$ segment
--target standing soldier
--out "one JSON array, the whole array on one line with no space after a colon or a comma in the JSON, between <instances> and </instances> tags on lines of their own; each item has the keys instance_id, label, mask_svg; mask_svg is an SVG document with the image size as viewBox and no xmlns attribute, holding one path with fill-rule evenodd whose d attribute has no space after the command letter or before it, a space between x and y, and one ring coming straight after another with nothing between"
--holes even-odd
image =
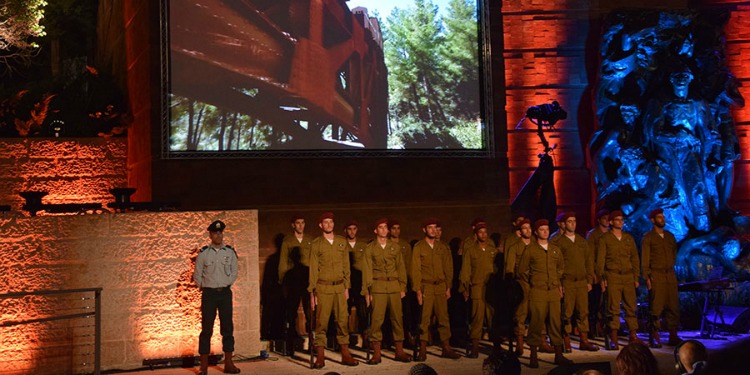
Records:
<instances>
[{"instance_id":1,"label":"standing soldier","mask_svg":"<svg viewBox=\"0 0 750 375\"><path fill-rule=\"evenodd\" d=\"M292 236L285 236L281 246L279 268L279 281L282 285L285 301L286 338L285 355L294 356L294 342L298 335L296 328L299 304L302 303L306 320L309 322L312 317L309 316L309 298L307 298L307 289L309 278L309 256L312 236L304 234L305 220L301 215L297 214L291 217ZM312 348L312 343L308 343L308 347Z\"/></svg>"},{"instance_id":2,"label":"standing soldier","mask_svg":"<svg viewBox=\"0 0 750 375\"><path fill-rule=\"evenodd\" d=\"M337 341L340 346L342 358L342 364L349 366L355 366L359 364L351 355L348 349L349 341L347 310L347 301L349 296L350 280L350 273L349 254L346 247L346 241L343 237L334 234L334 215L328 211L320 216L319 226L322 230L323 234L312 241L310 255L310 273L308 290L311 294L310 297L312 306L318 306L316 319L315 340L316 360L313 368L323 368L325 364L325 353L326 333L331 313L334 313L337 329Z\"/></svg>"},{"instance_id":3,"label":"standing soldier","mask_svg":"<svg viewBox=\"0 0 750 375\"><path fill-rule=\"evenodd\" d=\"M602 300L602 292L601 287L597 279L595 272L591 291L589 294L589 318L591 330L590 331L592 337L601 335L603 336L609 334L606 331L606 322L600 321L599 316L601 310ZM603 209L596 212L596 225L587 234L586 239L594 257L594 264L596 264L597 248L599 240L605 233L609 231L609 210Z\"/></svg>"},{"instance_id":4,"label":"standing soldier","mask_svg":"<svg viewBox=\"0 0 750 375\"><path fill-rule=\"evenodd\" d=\"M450 345L449 341L451 335L447 301L450 296L450 287L452 283L453 273L452 257L449 249L437 239L437 219L431 218L424 221L423 225L424 239L416 243L413 250L412 267L413 288L416 293L418 302L422 307L420 330L423 334L420 338L420 346L417 361L426 361L426 347L428 342L427 333L432 313L436 315L438 326L438 331L442 344L442 357L454 359L461 358Z\"/></svg>"},{"instance_id":5,"label":"standing soldier","mask_svg":"<svg viewBox=\"0 0 750 375\"><path fill-rule=\"evenodd\" d=\"M563 340L561 332L561 300L563 291L560 280L563 274L564 266L564 259L558 247L548 242L549 232L549 222L545 219L539 219L534 224L536 239L525 249L518 267L518 274L522 283L526 284L530 294L529 305L530 322L528 340L531 351L529 367L534 368L539 368L537 352L543 338L542 334L545 324L555 351L554 363L560 365L569 365L574 363L563 355Z\"/></svg>"},{"instance_id":6,"label":"standing soldier","mask_svg":"<svg viewBox=\"0 0 750 375\"><path fill-rule=\"evenodd\" d=\"M594 259L593 252L583 237L575 232L577 225L576 217L574 212L565 212L561 218L561 229L563 233L551 242L559 247L563 255L565 266L562 281L564 297L563 325L565 330L564 335L565 352L571 352L570 335L572 331L571 321L574 310L578 310L578 318L576 323L580 336L579 349L587 351L598 351L599 347L592 344L588 341L589 324L588 319L588 293L592 288L594 268Z\"/></svg>"},{"instance_id":7,"label":"standing soldier","mask_svg":"<svg viewBox=\"0 0 750 375\"><path fill-rule=\"evenodd\" d=\"M209 225L208 229L211 244L203 247L197 257L194 270L193 279L202 292L201 299L201 331L199 337L200 371L198 375L206 375L210 350L210 343L217 311L220 323L220 333L222 337L222 349L224 353L225 362L224 373L237 374L241 371L233 363L233 354L235 342L233 331L233 296L231 287L238 277L238 259L236 251L229 245L224 244L224 230L226 226L222 221L216 220Z\"/></svg>"},{"instance_id":8,"label":"standing soldier","mask_svg":"<svg viewBox=\"0 0 750 375\"><path fill-rule=\"evenodd\" d=\"M482 337L484 321L486 317L488 327L492 327L494 312L492 306L486 303L486 287L494 271L495 259L498 251L489 239L485 222L479 222L474 227L476 241L464 249L462 266L459 279L461 285L460 289L466 301L471 297L471 322L470 329L471 349L467 357L472 358L477 358L479 353L479 342Z\"/></svg>"},{"instance_id":9,"label":"standing soldier","mask_svg":"<svg viewBox=\"0 0 750 375\"><path fill-rule=\"evenodd\" d=\"M351 335L359 335L359 337L350 337L350 344L354 345L358 344L358 339L362 340L360 347L364 348L367 342L367 308L364 297L363 288L363 272L365 260L365 253L366 243L357 239L358 227L358 222L354 220L350 220L345 227L345 233L350 260L351 270L351 285L350 296L348 301L349 313L349 329Z\"/></svg>"},{"instance_id":10,"label":"standing soldier","mask_svg":"<svg viewBox=\"0 0 750 375\"><path fill-rule=\"evenodd\" d=\"M397 244L388 239L388 220L384 218L375 222L374 231L376 235L376 240L367 245L365 257L364 281L367 288L363 288L363 293L372 305L371 342L374 351L373 356L367 363L373 365L381 363L381 344L383 336L381 328L385 318L386 308L390 313L390 319L393 329L393 335L395 346L395 361L410 362L410 357L404 352L403 347L404 332L402 322L402 299L405 295L407 279L405 266L401 252Z\"/></svg>"},{"instance_id":11,"label":"standing soldier","mask_svg":"<svg viewBox=\"0 0 750 375\"><path fill-rule=\"evenodd\" d=\"M676 241L674 235L665 229L666 222L663 209L659 208L650 212L649 218L653 224L653 229L644 235L642 241L642 261L643 275L646 281L649 292L650 320L649 343L652 348L661 348L659 335L661 314L665 311L669 338L668 345L675 346L681 341L677 334L677 330L680 320L678 286L674 268L677 250Z\"/></svg>"},{"instance_id":12,"label":"standing soldier","mask_svg":"<svg viewBox=\"0 0 750 375\"><path fill-rule=\"evenodd\" d=\"M477 224L485 224L486 228L486 221L482 218L476 218L472 221L471 226L472 234L467 237L461 242L460 247L458 253L459 256L463 256L465 249L471 246L477 242L476 229Z\"/></svg>"},{"instance_id":13,"label":"standing soldier","mask_svg":"<svg viewBox=\"0 0 750 375\"><path fill-rule=\"evenodd\" d=\"M516 309L514 316L514 321L515 325L514 332L517 340L517 344L515 352L519 356L523 355L524 336L526 331L526 320L528 315L529 305L529 292L527 284L520 282L520 278L518 274L518 265L522 256L532 240L532 229L529 219L523 219L517 222L520 236L506 251L505 255L506 259L505 266L505 272L508 277L519 281L521 296L517 300L520 302Z\"/></svg>"},{"instance_id":14,"label":"standing soldier","mask_svg":"<svg viewBox=\"0 0 750 375\"><path fill-rule=\"evenodd\" d=\"M412 288L412 279L410 271L411 270L412 250L411 244L400 236L401 230L400 224L397 220L389 219L389 235L390 239L400 250L407 274L407 282L406 295L402 300L403 322L403 327L405 334L405 338L409 345L415 345L414 338L412 335L416 328L417 323L416 312L416 295Z\"/></svg>"},{"instance_id":15,"label":"standing soldier","mask_svg":"<svg viewBox=\"0 0 750 375\"><path fill-rule=\"evenodd\" d=\"M638 324L636 314L636 290L639 285L638 281L640 265L637 248L633 237L622 230L624 225L624 215L622 211L616 210L609 214L611 229L600 238L597 250L597 257L596 268L603 293L608 291L608 307L611 318L609 322L610 336L610 343L607 350L618 350L618 331L620 327L620 303L622 303L625 313L625 318L629 331L629 343L640 342L637 336Z\"/></svg>"}]
</instances>

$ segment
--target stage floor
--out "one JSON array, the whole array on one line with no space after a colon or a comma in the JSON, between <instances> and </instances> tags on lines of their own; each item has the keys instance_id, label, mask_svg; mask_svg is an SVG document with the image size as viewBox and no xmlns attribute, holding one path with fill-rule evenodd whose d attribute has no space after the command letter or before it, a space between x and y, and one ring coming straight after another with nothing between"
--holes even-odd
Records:
<instances>
[{"instance_id":1,"label":"stage floor","mask_svg":"<svg viewBox=\"0 0 750 375\"><path fill-rule=\"evenodd\" d=\"M307 357L300 357L293 359L272 353L269 359L261 360L238 361L238 356L235 360L238 367L242 370L242 374L284 375L291 374L325 374L332 371L344 375L368 374L374 371L379 375L405 375L415 363L401 363L393 361L393 352L383 350L383 363L375 366L370 366L363 363L355 367L349 367L339 364L340 354L326 351L326 367L321 370L309 370ZM440 358L440 348L431 345L428 349L427 364L435 369L439 375L482 374L482 362L489 352L487 346L478 359L463 358L454 360ZM577 363L610 362L612 374L617 374L615 363L615 359L619 351L582 352L577 350L577 337L573 337L573 353L565 355ZM556 367L552 362L554 354L539 354L540 366L537 370L527 367L529 351L527 347L524 354L520 359L522 366L522 374L527 375L547 374ZM661 348L652 350L659 364L661 375L675 374L673 348L665 345ZM700 339L712 353L730 343L741 339L750 338L750 334L738 335L716 335L714 339ZM178 375L197 374L198 368L174 368L125 372L117 372L128 374ZM680 335L683 339L699 337L699 331L681 331ZM223 374L223 364L209 367L209 374ZM353 348L351 354L364 363L365 353ZM603 341L599 338L591 341L603 347ZM662 342L666 343L668 335L662 331ZM626 338L621 336L620 345L626 344ZM647 341L647 335L639 334L640 339ZM251 357L241 353L240 356Z\"/></svg>"}]
</instances>

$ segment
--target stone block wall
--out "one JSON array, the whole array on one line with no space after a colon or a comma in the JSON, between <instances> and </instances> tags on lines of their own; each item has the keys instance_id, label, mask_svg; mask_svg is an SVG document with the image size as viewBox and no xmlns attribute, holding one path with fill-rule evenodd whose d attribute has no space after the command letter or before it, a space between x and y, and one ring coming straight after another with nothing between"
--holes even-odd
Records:
<instances>
[{"instance_id":1,"label":"stone block wall","mask_svg":"<svg viewBox=\"0 0 750 375\"><path fill-rule=\"evenodd\" d=\"M101 203L104 207L115 199L108 190L117 187L125 187L127 183L127 138L86 138L74 139L56 138L52 139L36 138L0 138L0 205L10 205L12 210L20 211L25 201L18 193L25 191L48 191L49 195L43 198L43 203Z\"/></svg>"},{"instance_id":2,"label":"stone block wall","mask_svg":"<svg viewBox=\"0 0 750 375\"><path fill-rule=\"evenodd\" d=\"M3 217L0 221L0 254L0 294L20 291L89 288L102 287L102 370L141 368L144 359L177 357L197 355L197 341L200 330L200 292L192 283L193 261L198 249L209 242L206 227L213 220L220 219L226 223L225 240L236 248L239 256L239 277L233 288L236 353L247 356L258 355L260 348L260 311L257 210L188 212L145 212L67 216ZM43 374L77 373L92 371L93 342L91 322L85 318L0 328L0 342L4 355L4 365L0 373ZM94 306L91 296L77 294L64 297L41 296L0 300L2 322L34 319L55 315L76 314ZM211 350L220 354L222 350L217 319Z\"/></svg>"}]
</instances>

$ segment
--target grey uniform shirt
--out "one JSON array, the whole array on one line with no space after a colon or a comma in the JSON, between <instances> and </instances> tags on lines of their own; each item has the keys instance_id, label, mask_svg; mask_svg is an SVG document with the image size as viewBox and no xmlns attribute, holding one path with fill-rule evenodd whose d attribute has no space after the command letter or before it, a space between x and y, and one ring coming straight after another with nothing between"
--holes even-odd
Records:
<instances>
[{"instance_id":1,"label":"grey uniform shirt","mask_svg":"<svg viewBox=\"0 0 750 375\"><path fill-rule=\"evenodd\" d=\"M193 278L198 287L217 288L231 286L235 281L238 275L238 259L235 251L230 245L223 245L218 250L210 246L206 246L202 248L196 260Z\"/></svg>"}]
</instances>

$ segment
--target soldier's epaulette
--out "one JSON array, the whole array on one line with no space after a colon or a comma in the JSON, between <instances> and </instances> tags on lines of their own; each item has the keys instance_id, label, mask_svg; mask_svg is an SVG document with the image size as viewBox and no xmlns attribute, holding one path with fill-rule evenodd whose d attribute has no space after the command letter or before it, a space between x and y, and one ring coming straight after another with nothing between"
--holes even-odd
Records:
<instances>
[{"instance_id":1,"label":"soldier's epaulette","mask_svg":"<svg viewBox=\"0 0 750 375\"><path fill-rule=\"evenodd\" d=\"M237 253L235 249L230 245L225 244L224 247L225 247L232 250L235 254L236 257L239 258Z\"/></svg>"},{"instance_id":2,"label":"soldier's epaulette","mask_svg":"<svg viewBox=\"0 0 750 375\"><path fill-rule=\"evenodd\" d=\"M200 250L199 252L202 252L208 249L210 246L206 245L207 246L203 246Z\"/></svg>"}]
</instances>

